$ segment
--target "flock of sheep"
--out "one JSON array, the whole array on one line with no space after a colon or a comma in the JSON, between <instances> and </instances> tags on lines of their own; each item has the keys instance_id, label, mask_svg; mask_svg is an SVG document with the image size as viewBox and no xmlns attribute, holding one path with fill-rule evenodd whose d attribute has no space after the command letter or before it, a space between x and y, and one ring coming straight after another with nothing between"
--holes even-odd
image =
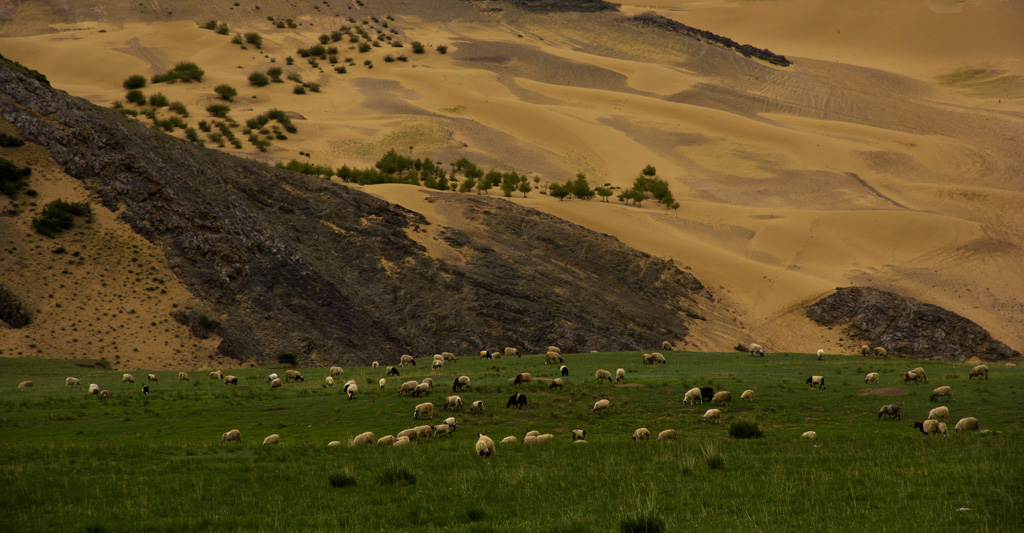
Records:
<instances>
[{"instance_id":1,"label":"flock of sheep","mask_svg":"<svg viewBox=\"0 0 1024 533\"><path fill-rule=\"evenodd\" d=\"M363 432L352 439L351 446L367 445L404 446L430 437L451 436L457 427L455 416L449 416L437 425L420 425L377 438L372 431ZM701 417L702 421L720 423L723 407L731 406L732 394L728 391L715 391L709 387L692 387L684 393L683 404L693 405L707 401L712 405ZM945 405L930 410L925 420L913 424L924 434L948 434L945 421L949 419L950 411ZM434 390L434 378L428 377L421 382L407 380L397 387L398 395L417 398L430 395ZM559 364L558 378L543 378L550 382L549 389L561 388L569 372L558 347L548 346L544 364ZM266 381L271 390L281 388L283 383L305 381L303 374L296 370L286 370L283 382L277 372L267 376ZM496 451L494 440L481 432L474 447L480 457L492 457ZM625 368L617 368L614 374L601 368L595 371L594 380L620 383L627 379ZM435 408L433 402L422 402L414 405L413 420L429 420L434 418ZM902 373L903 384L929 382L924 368L918 367ZM980 431L978 419L970 415L961 419L954 425L954 432ZM445 398L442 409L449 412L463 412L465 403L460 395L452 394ZM530 431L521 439L523 444L553 442L554 434ZM887 404L879 409L877 417L901 420L901 405ZM333 388L337 380L344 379L344 369L333 365L322 383L325 388ZM487 350L480 351L481 358L519 357L518 350L507 346L503 352ZM523 409L529 404L525 393L515 393L509 397L505 408ZM435 370L457 360L451 352L433 355L431 368ZM462 375L453 379L452 392L472 391L470 376ZM934 388L930 400L948 399L955 402L950 385ZM223 374L220 370L209 373L209 379L221 381L226 385L238 385L237 376ZM233 428L222 435L220 444L241 443L241 431ZM665 356L658 352L642 355L642 364L666 364ZM342 387L349 400L357 398L359 390L356 380L348 380ZM989 370L986 365L977 365L970 371L969 378L988 379ZM397 367L388 366L378 383L381 390L386 387L388 377L401 375ZM810 387L825 390L825 376L814 375L805 380ZM645 426L633 431L632 439L636 441L649 441L651 433ZM591 407L594 413L611 410L611 400L601 398ZM516 386L534 380L528 372L519 372L510 381ZM111 394L94 383L88 387L88 394L106 398ZM586 430L578 428L572 431L571 442L585 444ZM676 430L666 429L658 433L656 441L676 440ZM879 346L873 350L864 345L861 354L887 357L887 351ZM484 405L481 399L469 403L470 414L484 414ZM402 355L398 367L416 366L416 361L411 355ZM751 356L764 356L764 348L757 344L751 344L748 349ZM281 436L273 433L263 440L264 445L280 444ZM872 372L865 375L865 383L879 383L879 373ZM501 439L500 444L517 444L521 441L514 434ZM754 390L748 389L741 393L740 400L754 401ZM65 386L82 385L77 377L66 377ZM123 373L122 383L132 384L136 381L131 373ZM814 439L818 435L813 430L804 432L800 437ZM33 387L33 381L24 381L17 386L23 389ZM185 372L179 372L178 381L189 381L189 375ZM158 382L156 374L148 374L147 382ZM330 441L329 446L341 445L341 441ZM375 369L381 366L375 360L370 367ZM818 350L818 360L823 358L824 350ZM667 341L662 348L672 349ZM148 393L148 385L142 391Z\"/></svg>"}]
</instances>

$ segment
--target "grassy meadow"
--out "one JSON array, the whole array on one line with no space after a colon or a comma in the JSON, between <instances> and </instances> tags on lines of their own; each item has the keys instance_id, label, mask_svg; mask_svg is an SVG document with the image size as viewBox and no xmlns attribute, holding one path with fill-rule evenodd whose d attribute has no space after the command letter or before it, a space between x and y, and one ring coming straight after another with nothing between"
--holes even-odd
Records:
<instances>
[{"instance_id":1,"label":"grassy meadow","mask_svg":"<svg viewBox=\"0 0 1024 533\"><path fill-rule=\"evenodd\" d=\"M969 364L831 355L818 362L813 355L666 352L667 365L642 365L639 352L565 355L570 372L563 390L549 390L543 379L515 387L510 380L520 370L538 377L555 377L558 371L538 355L490 360L464 356L434 372L427 357L377 388L385 368L345 367L346 376L332 390L323 386L327 368L302 368L306 381L270 391L265 376L282 368L224 369L240 378L237 387L209 380L206 372L190 372L191 381L179 383L176 372L160 372L148 395L141 394L148 370L132 371L136 384L121 384L121 374L59 360L0 358L0 510L6 531L387 531L413 530L492 531L669 531L696 530L1024 531L1024 369L992 365L988 381L968 380ZM350 447L351 438L366 430L378 437L418 425L412 407L425 400L436 404L435 424L450 414L441 408L456 375L472 377L453 437L435 437L407 447ZM953 387L948 437L924 436L911 426L928 415L930 391L941 384ZM734 399L717 425L700 421L708 405L682 405L683 395L691 385L731 391ZM476 433L485 432L496 441L533 430L556 435L555 443L500 445L489 460L475 456ZM435 392L427 399L400 397L396 390L403 381L434 376ZM633 442L632 431L642 426L652 430L677 429L678 442ZM741 420L756 421L764 433L763 438L730 439L729 424ZM953 434L953 425L963 416L976 416L987 433ZM595 369L626 369L625 384L596 383ZM899 374L920 364L928 373L929 383L904 385ZM903 405L902 421L878 420L876 412L886 402ZM526 392L530 403L524 411L504 408L513 392ZM356 379L361 394L350 402L340 388L345 379ZM242 444L218 445L222 432L241 429ZM812 373L825 376L825 390L812 389L804 382ZM86 395L89 382L111 391L107 399ZM569 442L573 428L587 429L587 445ZM612 402L609 412L592 413L593 402L604 397ZM261 446L264 436L281 434L280 446ZM865 373L880 371L881 383L864 384ZM484 400L484 414L468 413L473 400ZM66 376L80 377L83 386L65 387ZM739 401L741 391L755 389L754 401ZM814 441L798 438L809 429L818 432ZM19 391L17 384L28 378L36 386Z\"/></svg>"}]
</instances>

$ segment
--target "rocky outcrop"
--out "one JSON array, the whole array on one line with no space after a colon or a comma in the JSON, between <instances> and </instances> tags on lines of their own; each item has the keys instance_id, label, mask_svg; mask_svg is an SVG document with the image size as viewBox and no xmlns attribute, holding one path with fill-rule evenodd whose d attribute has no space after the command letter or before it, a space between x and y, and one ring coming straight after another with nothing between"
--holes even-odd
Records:
<instances>
[{"instance_id":1,"label":"rocky outcrop","mask_svg":"<svg viewBox=\"0 0 1024 533\"><path fill-rule=\"evenodd\" d=\"M706 30L702 30L653 13L645 13L626 19L631 23L645 26L654 27L678 34L684 35L703 42L722 46L734 50L746 57L756 58L774 65L785 67L793 64L786 57L764 49L747 44L742 45L731 39Z\"/></svg>"},{"instance_id":2,"label":"rocky outcrop","mask_svg":"<svg viewBox=\"0 0 1024 533\"><path fill-rule=\"evenodd\" d=\"M26 140L45 147L66 173L82 181L104 206L115 211L132 229L163 249L173 270L202 303L199 315L176 315L175 319L222 337L221 353L243 360L271 361L282 351L342 362L392 361L405 352L419 355L439 352L472 353L483 347L517 346L525 354L555 343L567 351L636 349L659 345L664 338L683 341L700 310L717 305L698 281L669 262L636 251L609 237L497 198L437 194L435 201L448 203L473 225L469 230L438 228L420 215L345 186L206 149L153 130L110 109L98 108L0 64L0 114L19 129ZM435 236L430 252L420 241L427 235Z\"/></svg>"},{"instance_id":3,"label":"rocky outcrop","mask_svg":"<svg viewBox=\"0 0 1024 533\"><path fill-rule=\"evenodd\" d=\"M5 284L0 284L0 323L3 323L12 328L21 328L27 326L30 322L30 317L27 311L14 293Z\"/></svg>"},{"instance_id":4,"label":"rocky outcrop","mask_svg":"<svg viewBox=\"0 0 1024 533\"><path fill-rule=\"evenodd\" d=\"M963 361L976 356L984 360L995 361L1021 355L1001 342L993 339L988 332L970 320L937 306L889 292L866 287L836 288L834 293L816 302L807 309L807 316L822 326L841 327L850 338L866 344L884 347L892 355L924 359Z\"/></svg>"}]
</instances>

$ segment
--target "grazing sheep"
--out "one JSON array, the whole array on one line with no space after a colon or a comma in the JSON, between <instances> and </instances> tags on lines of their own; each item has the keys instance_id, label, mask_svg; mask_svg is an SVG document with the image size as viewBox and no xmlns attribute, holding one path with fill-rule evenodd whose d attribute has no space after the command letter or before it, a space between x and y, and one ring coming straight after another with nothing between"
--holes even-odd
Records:
<instances>
[{"instance_id":1,"label":"grazing sheep","mask_svg":"<svg viewBox=\"0 0 1024 533\"><path fill-rule=\"evenodd\" d=\"M430 385L427 383L421 383L416 386L412 392L412 397L419 397L425 395L429 395L430 391Z\"/></svg>"},{"instance_id":2,"label":"grazing sheep","mask_svg":"<svg viewBox=\"0 0 1024 533\"><path fill-rule=\"evenodd\" d=\"M760 345L756 343L751 343L748 348L750 355L753 356L759 355L764 358L764 348Z\"/></svg>"},{"instance_id":3,"label":"grazing sheep","mask_svg":"<svg viewBox=\"0 0 1024 533\"><path fill-rule=\"evenodd\" d=\"M224 384L226 385L230 384L237 385L238 380L236 376L230 375L226 375L223 380Z\"/></svg>"},{"instance_id":4,"label":"grazing sheep","mask_svg":"<svg viewBox=\"0 0 1024 533\"><path fill-rule=\"evenodd\" d=\"M491 352L490 357L492 359L500 359L502 356L501 352L496 351L492 351L494 352Z\"/></svg>"},{"instance_id":5,"label":"grazing sheep","mask_svg":"<svg viewBox=\"0 0 1024 533\"><path fill-rule=\"evenodd\" d=\"M670 351L673 349L672 344L671 342L666 340L662 342L661 349L663 350Z\"/></svg>"},{"instance_id":6,"label":"grazing sheep","mask_svg":"<svg viewBox=\"0 0 1024 533\"><path fill-rule=\"evenodd\" d=\"M432 426L428 425L421 425L414 428L412 428L416 431L418 438L422 439L423 438L430 438L432 434Z\"/></svg>"},{"instance_id":7,"label":"grazing sheep","mask_svg":"<svg viewBox=\"0 0 1024 533\"><path fill-rule=\"evenodd\" d=\"M34 385L33 381L29 380L27 380L20 383L19 383L18 387L19 389L23 389L32 388Z\"/></svg>"},{"instance_id":8,"label":"grazing sheep","mask_svg":"<svg viewBox=\"0 0 1024 533\"><path fill-rule=\"evenodd\" d=\"M632 437L634 441L649 441L650 436L650 432L646 427L642 427L635 430Z\"/></svg>"},{"instance_id":9,"label":"grazing sheep","mask_svg":"<svg viewBox=\"0 0 1024 533\"><path fill-rule=\"evenodd\" d=\"M287 370L285 373L286 378L286 382L291 381L303 381L304 383L304 378L300 372L295 370Z\"/></svg>"},{"instance_id":10,"label":"grazing sheep","mask_svg":"<svg viewBox=\"0 0 1024 533\"><path fill-rule=\"evenodd\" d=\"M978 365L973 368L969 375L969 378L972 379L975 377L984 377L987 381L989 372L987 366L982 364L983 365Z\"/></svg>"},{"instance_id":11,"label":"grazing sheep","mask_svg":"<svg viewBox=\"0 0 1024 533\"><path fill-rule=\"evenodd\" d=\"M470 377L462 375L456 378L453 383L452 391L455 392L468 389L470 386Z\"/></svg>"},{"instance_id":12,"label":"grazing sheep","mask_svg":"<svg viewBox=\"0 0 1024 533\"><path fill-rule=\"evenodd\" d=\"M216 370L218 371L213 371L209 373L209 379L212 380L219 380L223 379L223 375L222 371Z\"/></svg>"},{"instance_id":13,"label":"grazing sheep","mask_svg":"<svg viewBox=\"0 0 1024 533\"><path fill-rule=\"evenodd\" d=\"M379 446L390 446L394 444L397 440L395 436L389 434L381 437L375 442Z\"/></svg>"},{"instance_id":14,"label":"grazing sheep","mask_svg":"<svg viewBox=\"0 0 1024 533\"><path fill-rule=\"evenodd\" d=\"M754 392L752 389L748 389L743 391L740 398L742 400L744 399L752 401L754 396Z\"/></svg>"},{"instance_id":15,"label":"grazing sheep","mask_svg":"<svg viewBox=\"0 0 1024 533\"><path fill-rule=\"evenodd\" d=\"M564 377L568 377L569 373L567 366L563 365L560 368L560 375Z\"/></svg>"},{"instance_id":16,"label":"grazing sheep","mask_svg":"<svg viewBox=\"0 0 1024 533\"><path fill-rule=\"evenodd\" d=\"M923 380L921 376L919 376L916 372L912 371L906 371L903 375L903 380L905 384L911 381L915 382L915 384L919 384Z\"/></svg>"},{"instance_id":17,"label":"grazing sheep","mask_svg":"<svg viewBox=\"0 0 1024 533\"><path fill-rule=\"evenodd\" d=\"M878 383L879 381L879 373L877 372L873 372L866 374L864 381L866 385L869 381L872 382Z\"/></svg>"},{"instance_id":18,"label":"grazing sheep","mask_svg":"<svg viewBox=\"0 0 1024 533\"><path fill-rule=\"evenodd\" d=\"M331 366L329 370L329 374L331 377L335 377L344 376L344 371L341 367L335 366Z\"/></svg>"},{"instance_id":19,"label":"grazing sheep","mask_svg":"<svg viewBox=\"0 0 1024 533\"><path fill-rule=\"evenodd\" d=\"M941 386L934 389L930 399L933 402L942 397L949 397L953 402L954 400L952 390L950 386Z\"/></svg>"},{"instance_id":20,"label":"grazing sheep","mask_svg":"<svg viewBox=\"0 0 1024 533\"><path fill-rule=\"evenodd\" d=\"M538 435L529 435L525 436L523 440L523 444L532 444L538 442Z\"/></svg>"},{"instance_id":21,"label":"grazing sheep","mask_svg":"<svg viewBox=\"0 0 1024 533\"><path fill-rule=\"evenodd\" d=\"M947 427L946 423L944 422L939 422L938 427L939 433L945 436L948 436Z\"/></svg>"},{"instance_id":22,"label":"grazing sheep","mask_svg":"<svg viewBox=\"0 0 1024 533\"><path fill-rule=\"evenodd\" d=\"M650 355L651 357L652 364L666 364L667 362L665 358L662 354L655 352Z\"/></svg>"},{"instance_id":23,"label":"grazing sheep","mask_svg":"<svg viewBox=\"0 0 1024 533\"><path fill-rule=\"evenodd\" d=\"M88 390L88 394L91 395L98 395L100 391L98 384L93 383L89 386Z\"/></svg>"},{"instance_id":24,"label":"grazing sheep","mask_svg":"<svg viewBox=\"0 0 1024 533\"><path fill-rule=\"evenodd\" d=\"M708 409L702 417L702 420L705 421L713 420L715 423L719 423L721 418L721 411L718 409Z\"/></svg>"},{"instance_id":25,"label":"grazing sheep","mask_svg":"<svg viewBox=\"0 0 1024 533\"><path fill-rule=\"evenodd\" d=\"M103 399L107 398L109 395L109 391L107 390L101 390L99 394L100 398Z\"/></svg>"},{"instance_id":26,"label":"grazing sheep","mask_svg":"<svg viewBox=\"0 0 1024 533\"><path fill-rule=\"evenodd\" d=\"M220 442L220 444L223 444L231 442L236 442L241 443L241 434L240 430L236 429L232 429L222 435Z\"/></svg>"},{"instance_id":27,"label":"grazing sheep","mask_svg":"<svg viewBox=\"0 0 1024 533\"><path fill-rule=\"evenodd\" d=\"M805 382L810 385L813 389L816 385L820 389L824 389L824 377L819 375L815 375L810 377Z\"/></svg>"},{"instance_id":28,"label":"grazing sheep","mask_svg":"<svg viewBox=\"0 0 1024 533\"><path fill-rule=\"evenodd\" d=\"M453 411L457 410L461 411L463 408L463 402L460 396L454 395L447 397L443 407L445 410L449 410Z\"/></svg>"},{"instance_id":29,"label":"grazing sheep","mask_svg":"<svg viewBox=\"0 0 1024 533\"><path fill-rule=\"evenodd\" d=\"M714 395L714 391L712 387L700 387L701 397L703 401L711 401Z\"/></svg>"},{"instance_id":30,"label":"grazing sheep","mask_svg":"<svg viewBox=\"0 0 1024 533\"><path fill-rule=\"evenodd\" d=\"M434 407L433 403L429 402L425 402L417 405L414 410L414 419L427 418L432 419L434 412Z\"/></svg>"},{"instance_id":31,"label":"grazing sheep","mask_svg":"<svg viewBox=\"0 0 1024 533\"><path fill-rule=\"evenodd\" d=\"M515 376L513 383L514 385L518 385L529 382L531 379L530 373L520 373Z\"/></svg>"},{"instance_id":32,"label":"grazing sheep","mask_svg":"<svg viewBox=\"0 0 1024 533\"><path fill-rule=\"evenodd\" d=\"M626 378L626 374L624 369L622 368L617 368L616 372L615 377L616 382L620 382L625 380Z\"/></svg>"},{"instance_id":33,"label":"grazing sheep","mask_svg":"<svg viewBox=\"0 0 1024 533\"><path fill-rule=\"evenodd\" d=\"M363 433L362 433L353 438L351 446L364 445L372 445L375 441L375 437L374 432L368 431Z\"/></svg>"},{"instance_id":34,"label":"grazing sheep","mask_svg":"<svg viewBox=\"0 0 1024 533\"><path fill-rule=\"evenodd\" d=\"M279 378L274 378L270 383L271 390L279 388L283 385L282 384L281 380Z\"/></svg>"},{"instance_id":35,"label":"grazing sheep","mask_svg":"<svg viewBox=\"0 0 1024 533\"><path fill-rule=\"evenodd\" d=\"M949 413L948 407L943 406L942 406L931 409L926 419L938 420L939 418L948 419Z\"/></svg>"},{"instance_id":36,"label":"grazing sheep","mask_svg":"<svg viewBox=\"0 0 1024 533\"><path fill-rule=\"evenodd\" d=\"M525 436L526 437L536 437L540 435L540 432L536 430L532 430L528 432L527 432Z\"/></svg>"},{"instance_id":37,"label":"grazing sheep","mask_svg":"<svg viewBox=\"0 0 1024 533\"><path fill-rule=\"evenodd\" d=\"M432 434L433 436L442 435L446 435L451 436L451 428L446 424L442 423L433 427Z\"/></svg>"},{"instance_id":38,"label":"grazing sheep","mask_svg":"<svg viewBox=\"0 0 1024 533\"><path fill-rule=\"evenodd\" d=\"M585 440L576 440L578 441L573 441L573 444L587 444L589 443Z\"/></svg>"},{"instance_id":39,"label":"grazing sheep","mask_svg":"<svg viewBox=\"0 0 1024 533\"><path fill-rule=\"evenodd\" d=\"M452 362L456 361L456 355L450 352L442 352L442 359L446 362Z\"/></svg>"},{"instance_id":40,"label":"grazing sheep","mask_svg":"<svg viewBox=\"0 0 1024 533\"><path fill-rule=\"evenodd\" d=\"M398 376L400 375L398 369L393 366L390 366L386 367L386 377L391 376Z\"/></svg>"},{"instance_id":41,"label":"grazing sheep","mask_svg":"<svg viewBox=\"0 0 1024 533\"><path fill-rule=\"evenodd\" d=\"M882 406L878 412L878 416L879 420L882 416L888 416L892 420L899 420L901 417L900 409L901 410L900 406L896 404L888 404Z\"/></svg>"},{"instance_id":42,"label":"grazing sheep","mask_svg":"<svg viewBox=\"0 0 1024 533\"><path fill-rule=\"evenodd\" d=\"M386 379L384 378L380 378L378 382L379 386L380 389L384 389L386 385Z\"/></svg>"},{"instance_id":43,"label":"grazing sheep","mask_svg":"<svg viewBox=\"0 0 1024 533\"><path fill-rule=\"evenodd\" d=\"M911 370L911 371L917 374L920 380L924 381L927 384L928 380L924 370L922 367L918 367Z\"/></svg>"},{"instance_id":44,"label":"grazing sheep","mask_svg":"<svg viewBox=\"0 0 1024 533\"><path fill-rule=\"evenodd\" d=\"M527 399L526 395L521 393L517 393L509 397L506 407L510 407L514 406L519 409L526 407L527 403Z\"/></svg>"},{"instance_id":45,"label":"grazing sheep","mask_svg":"<svg viewBox=\"0 0 1024 533\"><path fill-rule=\"evenodd\" d=\"M447 417L443 422L448 425L451 429L453 432L456 428L456 419L453 417Z\"/></svg>"},{"instance_id":46,"label":"grazing sheep","mask_svg":"<svg viewBox=\"0 0 1024 533\"><path fill-rule=\"evenodd\" d=\"M185 372L179 372L179 381L189 381L189 377L187 373Z\"/></svg>"},{"instance_id":47,"label":"grazing sheep","mask_svg":"<svg viewBox=\"0 0 1024 533\"><path fill-rule=\"evenodd\" d=\"M592 412L603 411L610 409L610 401L606 399L603 399L596 401L592 409Z\"/></svg>"},{"instance_id":48,"label":"grazing sheep","mask_svg":"<svg viewBox=\"0 0 1024 533\"><path fill-rule=\"evenodd\" d=\"M335 441L331 441L326 445L329 447L335 446L339 446L341 445L341 441L333 440Z\"/></svg>"},{"instance_id":49,"label":"grazing sheep","mask_svg":"<svg viewBox=\"0 0 1024 533\"><path fill-rule=\"evenodd\" d=\"M419 384L416 380L411 380L403 383L399 388L399 395L407 394L412 395L414 391L415 391Z\"/></svg>"},{"instance_id":50,"label":"grazing sheep","mask_svg":"<svg viewBox=\"0 0 1024 533\"><path fill-rule=\"evenodd\" d=\"M676 440L677 437L675 429L667 429L662 431L658 434L657 441Z\"/></svg>"},{"instance_id":51,"label":"grazing sheep","mask_svg":"<svg viewBox=\"0 0 1024 533\"><path fill-rule=\"evenodd\" d=\"M483 401L477 400L472 402L471 407L471 413L482 414L484 409Z\"/></svg>"},{"instance_id":52,"label":"grazing sheep","mask_svg":"<svg viewBox=\"0 0 1024 533\"><path fill-rule=\"evenodd\" d=\"M824 350L822 349L818 349L817 352L817 360L822 360L825 354Z\"/></svg>"},{"instance_id":53,"label":"grazing sheep","mask_svg":"<svg viewBox=\"0 0 1024 533\"><path fill-rule=\"evenodd\" d=\"M408 436L403 436L397 438L392 445L392 446L396 447L401 446L406 446L411 444L413 439Z\"/></svg>"},{"instance_id":54,"label":"grazing sheep","mask_svg":"<svg viewBox=\"0 0 1024 533\"><path fill-rule=\"evenodd\" d=\"M125 373L122 378L122 382L125 383L133 383L135 382L134 377L131 375L133 374Z\"/></svg>"},{"instance_id":55,"label":"grazing sheep","mask_svg":"<svg viewBox=\"0 0 1024 533\"><path fill-rule=\"evenodd\" d=\"M331 376L327 376L325 379L325 383L326 387L331 388L333 388L334 384L334 378Z\"/></svg>"},{"instance_id":56,"label":"grazing sheep","mask_svg":"<svg viewBox=\"0 0 1024 533\"><path fill-rule=\"evenodd\" d=\"M444 360L434 360L432 363L432 370L438 370L443 369L444 364Z\"/></svg>"},{"instance_id":57,"label":"grazing sheep","mask_svg":"<svg viewBox=\"0 0 1024 533\"><path fill-rule=\"evenodd\" d=\"M871 351L870 347L867 345L862 345L860 349L860 354L861 352L862 356L868 356Z\"/></svg>"},{"instance_id":58,"label":"grazing sheep","mask_svg":"<svg viewBox=\"0 0 1024 533\"><path fill-rule=\"evenodd\" d=\"M728 391L718 391L713 397L711 401L712 404L716 404L716 403L724 405L731 405L731 393Z\"/></svg>"},{"instance_id":59,"label":"grazing sheep","mask_svg":"<svg viewBox=\"0 0 1024 533\"><path fill-rule=\"evenodd\" d=\"M403 366L402 367L411 365L414 366L416 365L414 358L410 355L406 354L401 356L399 366Z\"/></svg>"},{"instance_id":60,"label":"grazing sheep","mask_svg":"<svg viewBox=\"0 0 1024 533\"><path fill-rule=\"evenodd\" d=\"M269 383L273 381L274 379L278 379L279 377L280 376L276 373L271 373L267 378L267 382Z\"/></svg>"},{"instance_id":61,"label":"grazing sheep","mask_svg":"<svg viewBox=\"0 0 1024 533\"><path fill-rule=\"evenodd\" d=\"M157 376L154 374L150 373L147 377L147 381L152 382L157 382L158 380Z\"/></svg>"},{"instance_id":62,"label":"grazing sheep","mask_svg":"<svg viewBox=\"0 0 1024 533\"><path fill-rule=\"evenodd\" d=\"M687 403L695 404L698 403L703 403L701 392L699 388L694 387L687 391L684 396L684 405Z\"/></svg>"},{"instance_id":63,"label":"grazing sheep","mask_svg":"<svg viewBox=\"0 0 1024 533\"><path fill-rule=\"evenodd\" d=\"M651 355L647 353L643 353L645 354L642 354L642 364L653 364L653 362L651 358Z\"/></svg>"},{"instance_id":64,"label":"grazing sheep","mask_svg":"<svg viewBox=\"0 0 1024 533\"><path fill-rule=\"evenodd\" d=\"M148 386L143 386L142 391L143 394L149 394L149 390Z\"/></svg>"},{"instance_id":65,"label":"grazing sheep","mask_svg":"<svg viewBox=\"0 0 1024 533\"><path fill-rule=\"evenodd\" d=\"M74 386L79 385L81 384L79 378L73 377L67 377L65 383L66 386Z\"/></svg>"},{"instance_id":66,"label":"grazing sheep","mask_svg":"<svg viewBox=\"0 0 1024 533\"><path fill-rule=\"evenodd\" d=\"M482 433L478 435L478 440L475 445L476 453L481 457L487 458L493 456L495 453L495 445L492 439Z\"/></svg>"},{"instance_id":67,"label":"grazing sheep","mask_svg":"<svg viewBox=\"0 0 1024 533\"><path fill-rule=\"evenodd\" d=\"M1009 362L1005 364L1005 367L1014 367L1018 366L1014 363Z\"/></svg>"},{"instance_id":68,"label":"grazing sheep","mask_svg":"<svg viewBox=\"0 0 1024 533\"><path fill-rule=\"evenodd\" d=\"M551 382L548 389L552 389L556 387L560 389L560 390L563 389L563 379L561 378L556 378L551 381Z\"/></svg>"},{"instance_id":69,"label":"grazing sheep","mask_svg":"<svg viewBox=\"0 0 1024 533\"><path fill-rule=\"evenodd\" d=\"M595 373L595 377L597 381L607 380L609 383L612 382L612 374L606 370L602 369L598 369Z\"/></svg>"},{"instance_id":70,"label":"grazing sheep","mask_svg":"<svg viewBox=\"0 0 1024 533\"><path fill-rule=\"evenodd\" d=\"M545 360L545 364L559 364L563 362L561 355L555 352L550 352L550 351L546 353Z\"/></svg>"},{"instance_id":71,"label":"grazing sheep","mask_svg":"<svg viewBox=\"0 0 1024 533\"><path fill-rule=\"evenodd\" d=\"M586 435L586 429L572 429L571 440L573 441L584 440Z\"/></svg>"},{"instance_id":72,"label":"grazing sheep","mask_svg":"<svg viewBox=\"0 0 1024 533\"><path fill-rule=\"evenodd\" d=\"M380 364L379 362L375 360L371 364L371 368L375 369L378 368L379 368Z\"/></svg>"},{"instance_id":73,"label":"grazing sheep","mask_svg":"<svg viewBox=\"0 0 1024 533\"><path fill-rule=\"evenodd\" d=\"M272 434L264 438L263 445L275 445L280 444L280 438L279 434Z\"/></svg>"},{"instance_id":74,"label":"grazing sheep","mask_svg":"<svg viewBox=\"0 0 1024 533\"><path fill-rule=\"evenodd\" d=\"M939 433L939 422L935 420L927 420L927 419L922 422L915 422L913 427L920 430L924 434L935 434Z\"/></svg>"},{"instance_id":75,"label":"grazing sheep","mask_svg":"<svg viewBox=\"0 0 1024 533\"><path fill-rule=\"evenodd\" d=\"M419 433L416 428L411 428L400 431L396 436L398 440L404 438L408 440L414 441L418 439Z\"/></svg>"},{"instance_id":76,"label":"grazing sheep","mask_svg":"<svg viewBox=\"0 0 1024 533\"><path fill-rule=\"evenodd\" d=\"M814 431L807 431L801 434L801 438L814 439L816 438L816 432Z\"/></svg>"},{"instance_id":77,"label":"grazing sheep","mask_svg":"<svg viewBox=\"0 0 1024 533\"><path fill-rule=\"evenodd\" d=\"M547 352L554 352L558 354L561 354L561 349L556 346L548 346L546 349Z\"/></svg>"},{"instance_id":78,"label":"grazing sheep","mask_svg":"<svg viewBox=\"0 0 1024 533\"><path fill-rule=\"evenodd\" d=\"M491 352L488 350L484 349L479 352L480 359L481 358L491 359Z\"/></svg>"},{"instance_id":79,"label":"grazing sheep","mask_svg":"<svg viewBox=\"0 0 1024 533\"><path fill-rule=\"evenodd\" d=\"M538 443L545 442L553 442L554 440L554 435L549 433L550 434L542 434L536 437Z\"/></svg>"},{"instance_id":80,"label":"grazing sheep","mask_svg":"<svg viewBox=\"0 0 1024 533\"><path fill-rule=\"evenodd\" d=\"M958 433L964 431L978 431L980 427L978 420L974 417L966 417L959 420L956 424L954 428L954 433Z\"/></svg>"},{"instance_id":81,"label":"grazing sheep","mask_svg":"<svg viewBox=\"0 0 1024 533\"><path fill-rule=\"evenodd\" d=\"M504 356L507 357L515 356L520 357L517 349L512 347L505 347L504 350Z\"/></svg>"},{"instance_id":82,"label":"grazing sheep","mask_svg":"<svg viewBox=\"0 0 1024 533\"><path fill-rule=\"evenodd\" d=\"M885 348L881 347L876 347L873 352L874 356L879 357L887 358L887 351Z\"/></svg>"},{"instance_id":83,"label":"grazing sheep","mask_svg":"<svg viewBox=\"0 0 1024 533\"><path fill-rule=\"evenodd\" d=\"M349 400L354 399L358 393L359 389L357 384L353 383L353 384L346 385L345 390L347 396Z\"/></svg>"},{"instance_id":84,"label":"grazing sheep","mask_svg":"<svg viewBox=\"0 0 1024 533\"><path fill-rule=\"evenodd\" d=\"M518 444L518 440L517 437L513 436L508 436L506 437L499 442L502 444Z\"/></svg>"}]
</instances>

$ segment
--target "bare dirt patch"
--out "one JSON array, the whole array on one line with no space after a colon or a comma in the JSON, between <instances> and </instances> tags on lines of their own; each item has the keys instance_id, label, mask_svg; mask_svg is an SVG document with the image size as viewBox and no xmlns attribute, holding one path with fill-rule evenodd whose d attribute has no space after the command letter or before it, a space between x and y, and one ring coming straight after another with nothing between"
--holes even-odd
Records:
<instances>
[{"instance_id":1,"label":"bare dirt patch","mask_svg":"<svg viewBox=\"0 0 1024 533\"><path fill-rule=\"evenodd\" d=\"M862 396L899 396L909 394L910 390L901 388L878 388L874 389L869 389L859 394Z\"/></svg>"}]
</instances>

